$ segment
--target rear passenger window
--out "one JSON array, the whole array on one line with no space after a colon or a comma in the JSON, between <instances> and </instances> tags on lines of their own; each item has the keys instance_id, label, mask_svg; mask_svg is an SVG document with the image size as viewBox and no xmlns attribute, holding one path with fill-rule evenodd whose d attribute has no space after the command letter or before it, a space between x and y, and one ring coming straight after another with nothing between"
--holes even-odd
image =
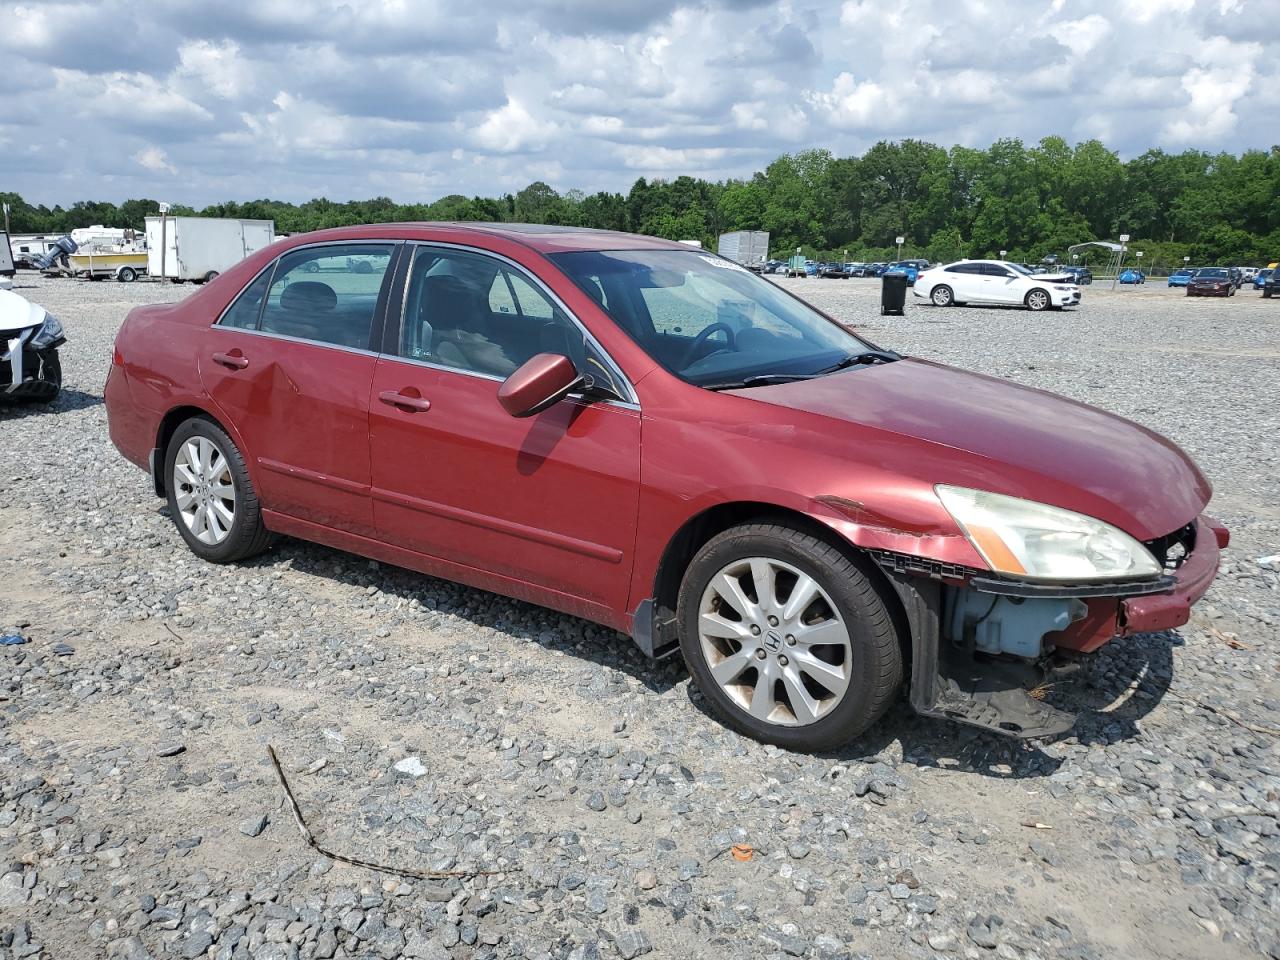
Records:
<instances>
[{"instance_id":1,"label":"rear passenger window","mask_svg":"<svg viewBox=\"0 0 1280 960\"><path fill-rule=\"evenodd\" d=\"M257 329L263 301L273 271L268 268L246 287L223 316L220 324L224 326L245 329Z\"/></svg>"},{"instance_id":2,"label":"rear passenger window","mask_svg":"<svg viewBox=\"0 0 1280 960\"><path fill-rule=\"evenodd\" d=\"M352 348L368 349L375 310L394 247L390 244L346 244L329 247L304 248L285 255L279 261L267 295L260 326L263 332Z\"/></svg>"}]
</instances>

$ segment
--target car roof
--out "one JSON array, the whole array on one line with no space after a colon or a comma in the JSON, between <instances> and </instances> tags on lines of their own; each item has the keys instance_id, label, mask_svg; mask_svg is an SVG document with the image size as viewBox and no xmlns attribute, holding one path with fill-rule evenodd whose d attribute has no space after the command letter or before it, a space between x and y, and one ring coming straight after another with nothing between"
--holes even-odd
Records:
<instances>
[{"instance_id":1,"label":"car roof","mask_svg":"<svg viewBox=\"0 0 1280 960\"><path fill-rule=\"evenodd\" d=\"M391 238L396 239L433 239L444 232L455 237L459 234L504 238L544 253L630 249L664 249L690 251L703 249L669 240L617 231L601 230L582 227L516 223L465 222L406 222L359 225L326 229L304 234L295 234L291 239L305 236L307 242L338 240Z\"/></svg>"}]
</instances>

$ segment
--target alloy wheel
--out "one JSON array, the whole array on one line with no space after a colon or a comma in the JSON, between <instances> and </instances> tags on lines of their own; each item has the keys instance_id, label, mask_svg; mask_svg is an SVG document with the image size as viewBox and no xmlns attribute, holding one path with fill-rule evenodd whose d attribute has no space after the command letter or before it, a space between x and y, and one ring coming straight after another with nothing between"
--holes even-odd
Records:
<instances>
[{"instance_id":1,"label":"alloy wheel","mask_svg":"<svg viewBox=\"0 0 1280 960\"><path fill-rule=\"evenodd\" d=\"M752 557L730 562L715 575L705 589L699 607L698 636L702 653L714 681L737 706L759 721L785 726L805 726L823 718L842 701L848 690L852 666L852 650L848 629L834 603L816 580L794 566L772 558Z\"/></svg>"},{"instance_id":2,"label":"alloy wheel","mask_svg":"<svg viewBox=\"0 0 1280 960\"><path fill-rule=\"evenodd\" d=\"M229 536L235 519L236 491L230 463L219 446L205 436L194 436L183 442L174 461L173 478L176 505L183 522L192 535L205 544L218 545Z\"/></svg>"},{"instance_id":3,"label":"alloy wheel","mask_svg":"<svg viewBox=\"0 0 1280 960\"><path fill-rule=\"evenodd\" d=\"M1027 298L1028 306L1033 310L1043 310L1048 304L1048 296L1043 291L1035 290L1030 293Z\"/></svg>"}]
</instances>

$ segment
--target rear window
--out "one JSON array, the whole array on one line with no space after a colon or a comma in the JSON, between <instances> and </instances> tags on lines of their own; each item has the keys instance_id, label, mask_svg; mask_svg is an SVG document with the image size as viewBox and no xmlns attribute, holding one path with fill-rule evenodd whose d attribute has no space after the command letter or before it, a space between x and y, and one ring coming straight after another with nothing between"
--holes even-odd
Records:
<instances>
[{"instance_id":1,"label":"rear window","mask_svg":"<svg viewBox=\"0 0 1280 960\"><path fill-rule=\"evenodd\" d=\"M264 332L351 348L368 349L374 313L394 247L390 244L345 244L296 250L282 257L276 268L260 321L260 329Z\"/></svg>"}]
</instances>

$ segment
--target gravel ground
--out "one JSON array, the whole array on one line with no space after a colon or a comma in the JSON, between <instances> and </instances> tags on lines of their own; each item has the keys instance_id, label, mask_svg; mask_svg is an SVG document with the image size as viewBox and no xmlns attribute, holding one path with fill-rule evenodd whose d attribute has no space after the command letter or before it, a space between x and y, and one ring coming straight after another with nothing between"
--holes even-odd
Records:
<instances>
[{"instance_id":1,"label":"gravel ground","mask_svg":"<svg viewBox=\"0 0 1280 960\"><path fill-rule=\"evenodd\" d=\"M20 290L64 319L66 390L54 408L0 412L0 624L18 628L30 642L0 649L0 958L474 958L715 957L1280 958L1280 765L1276 751L1280 560L1258 561L1280 552L1280 307L1248 291L1228 301L1195 301L1156 286L1114 292L1088 287L1081 309L1039 316L1009 309L936 309L911 302L905 318L880 318L875 281L798 280L785 283L887 346L1057 391L1147 423L1183 444L1216 483L1214 510L1234 530L1223 573L1187 628L1112 644L1056 696L1084 711L1075 735L1049 744L1022 744L917 718L900 705L867 737L830 756L792 755L730 734L710 717L677 663L646 663L624 637L581 621L292 540L240 567L206 566L187 552L143 475L111 448L101 396L114 333L131 304L182 297L190 287L22 279ZM332 862L303 845L265 755L274 743L319 843L352 856L421 871L483 869L497 874L465 880L413 880ZM735 859L732 844L754 847L752 860Z\"/></svg>"}]
</instances>

